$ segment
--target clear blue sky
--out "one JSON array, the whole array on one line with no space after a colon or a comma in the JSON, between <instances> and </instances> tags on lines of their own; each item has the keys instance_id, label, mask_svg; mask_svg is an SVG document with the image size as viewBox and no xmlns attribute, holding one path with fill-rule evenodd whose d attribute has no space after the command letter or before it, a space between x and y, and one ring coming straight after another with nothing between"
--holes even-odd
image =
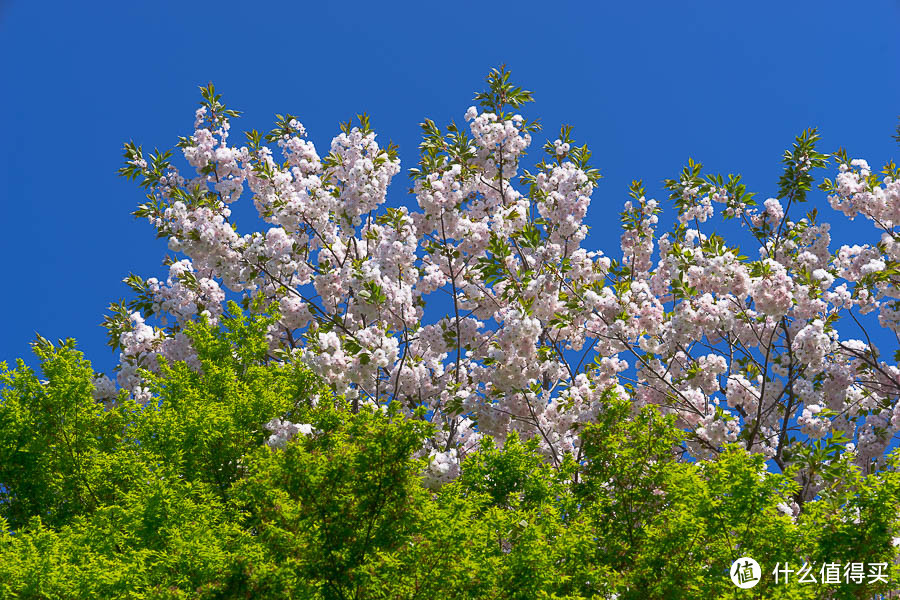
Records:
<instances>
[{"instance_id":1,"label":"clear blue sky","mask_svg":"<svg viewBox=\"0 0 900 600\"><path fill-rule=\"evenodd\" d=\"M123 142L133 139L147 148L168 148L190 129L200 85L212 80L231 107L244 111L234 130L269 128L275 112L298 114L319 149L326 148L340 121L367 110L381 139L399 143L404 170L416 164L419 122L428 116L442 124L461 117L491 66L508 63L516 83L534 91L537 102L527 107L526 118L540 117L550 135L563 123L574 124L576 140L589 143L604 177L593 199L588 246L617 255L618 218L630 179L643 177L651 194L663 200L660 180L675 176L690 155L715 171L740 172L762 199L775 194L781 153L805 126L820 126L826 152L841 145L876 165L900 154L892 137L900 107L900 4L895 0L865 2L648 2L640 9L623 2L501 2L329 3L39 2L0 0L0 245L5 277L0 303L0 361L27 356L35 330L50 339L74 336L98 369L110 371L115 363L99 324L107 304L128 294L120 280L131 271L147 277L164 275L165 241L155 239L150 225L129 215L144 197L136 186L117 177ZM396 177L391 202L409 202L406 175ZM818 193L813 198L828 217L832 213Z\"/></svg>"}]
</instances>

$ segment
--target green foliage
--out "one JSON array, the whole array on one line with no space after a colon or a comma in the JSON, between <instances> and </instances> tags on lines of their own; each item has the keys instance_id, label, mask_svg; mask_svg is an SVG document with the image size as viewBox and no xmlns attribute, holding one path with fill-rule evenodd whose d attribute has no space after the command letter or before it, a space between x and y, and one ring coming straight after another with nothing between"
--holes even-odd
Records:
<instances>
[{"instance_id":1,"label":"green foliage","mask_svg":"<svg viewBox=\"0 0 900 600\"><path fill-rule=\"evenodd\" d=\"M535 507L565 493L564 471L559 473L551 467L538 452L538 438L533 438L523 442L514 431L508 436L501 449L496 446L492 438L485 438L479 451L468 458L465 469L460 476L458 484L467 495L483 496L491 505L502 508Z\"/></svg>"},{"instance_id":2,"label":"green foliage","mask_svg":"<svg viewBox=\"0 0 900 600\"><path fill-rule=\"evenodd\" d=\"M673 451L683 434L674 425L673 418L662 418L654 409L646 408L633 418L629 418L631 409L628 403L615 400L598 417L598 423L585 431L583 448L585 461L582 479L576 487L576 492L583 506L587 507L598 537L605 541L596 549L603 561L619 570L633 560L635 551L642 549L645 539L648 520L661 512L663 503L661 496L673 472L691 466L677 464Z\"/></svg>"},{"instance_id":3,"label":"green foliage","mask_svg":"<svg viewBox=\"0 0 900 600\"><path fill-rule=\"evenodd\" d=\"M116 454L124 449L122 428L132 407L126 402L118 412L107 411L91 397L93 373L90 365L75 348L74 340L61 341L57 346L39 336L32 346L35 354L41 361L43 374L48 379L44 383L20 360L12 371L0 364L0 383L4 386L0 406L0 514L14 530L39 517L48 525L60 527L76 515L91 511L115 498L117 485L136 477L133 465L116 460Z\"/></svg>"},{"instance_id":4,"label":"green foliage","mask_svg":"<svg viewBox=\"0 0 900 600\"><path fill-rule=\"evenodd\" d=\"M785 151L782 161L785 167L784 171L779 181L779 188L778 197L805 203L807 192L811 190L814 179L811 173L812 169L826 167L829 155L816 152L816 144L821 138L814 127L806 130L800 135L796 137L792 151Z\"/></svg>"},{"instance_id":5,"label":"green foliage","mask_svg":"<svg viewBox=\"0 0 900 600\"><path fill-rule=\"evenodd\" d=\"M832 482L794 518L784 514L800 488L794 473L769 474L762 457L732 446L717 459L696 464L680 460L684 433L655 409L633 410L629 402L609 396L582 435L583 447L552 465L536 441L511 434L501 445L488 437L464 460L460 477L433 493L422 485L422 443L433 433L424 413L405 419L395 407L353 410L350 402L332 396L299 364L268 359L265 333L274 315L247 317L233 304L218 330L201 321L184 328L199 355L201 370L164 362L149 380L155 399L144 408L124 399L106 406L91 397L94 372L70 340L54 345L40 337L34 344L44 380L20 361L12 371L3 366L0 419L0 598L455 598L585 599L590 598L867 598L887 590L886 585L816 585L774 581L775 564L878 562L891 564L893 581L900 575L894 565L900 478L894 457L874 474L865 475L846 458L819 457ZM728 577L731 564L739 556L754 556L763 568L763 579L752 591L738 590ZM275 417L311 426L279 450L268 446L265 424Z\"/></svg>"},{"instance_id":6,"label":"green foliage","mask_svg":"<svg viewBox=\"0 0 900 600\"><path fill-rule=\"evenodd\" d=\"M275 416L298 420L309 410L309 398L319 391L317 382L301 365L266 364L265 330L273 317L265 315L247 319L232 305L221 332L199 322L185 328L200 359L200 374L183 363L160 365L160 373L149 378L157 401L141 407L123 398L109 407L91 397L94 373L70 339L56 346L39 337L33 348L41 363L44 382L20 360L15 369L0 373L4 387L0 409L0 510L4 532L0 542L0 597L66 598L131 597L139 592L147 597L190 597L228 587L232 571L263 551L239 519L236 507L229 499L231 484L241 476L244 456L262 445L267 435L263 425Z\"/></svg>"},{"instance_id":7,"label":"green foliage","mask_svg":"<svg viewBox=\"0 0 900 600\"><path fill-rule=\"evenodd\" d=\"M770 573L776 562L799 562L798 528L775 508L792 490L792 480L780 475L767 476L762 457L749 455L734 446L716 461L697 465L680 465L666 476L664 509L641 531L645 542L630 574L631 589L649 591L651 597L694 598L706 593L710 598L730 597L741 591L734 587L727 574L732 562L742 556L756 557L763 566L763 579L754 590L762 597L775 597L787 587L782 584L774 584ZM639 597L627 594L623 597Z\"/></svg>"},{"instance_id":8,"label":"green foliage","mask_svg":"<svg viewBox=\"0 0 900 600\"><path fill-rule=\"evenodd\" d=\"M115 504L102 507L89 516L80 516L58 530L45 526L37 516L25 527L0 539L0 598L160 598L235 597L230 593L240 589L240 564L248 560L263 560L263 550L211 494L176 478L151 475L150 479L140 481Z\"/></svg>"},{"instance_id":9,"label":"green foliage","mask_svg":"<svg viewBox=\"0 0 900 600\"><path fill-rule=\"evenodd\" d=\"M274 452L262 446L249 458L255 466L253 473L238 486L237 496L246 516L246 524L258 533L258 539L268 550L267 559L279 565L279 585L328 598L358 597L371 583L370 563L378 554L391 553L402 547L415 533L426 494L418 479L423 463L410 457L432 428L426 421L401 419L396 411L364 410L352 415L344 406L337 409L329 407L316 411L314 424L319 430L314 434L287 445L283 452Z\"/></svg>"},{"instance_id":10,"label":"green foliage","mask_svg":"<svg viewBox=\"0 0 900 600\"><path fill-rule=\"evenodd\" d=\"M475 100L478 100L483 109L497 115L502 118L504 107L508 106L517 109L527 102L533 102L533 93L509 82L510 73L503 64L499 69L492 69L486 79L490 90L475 94Z\"/></svg>"}]
</instances>

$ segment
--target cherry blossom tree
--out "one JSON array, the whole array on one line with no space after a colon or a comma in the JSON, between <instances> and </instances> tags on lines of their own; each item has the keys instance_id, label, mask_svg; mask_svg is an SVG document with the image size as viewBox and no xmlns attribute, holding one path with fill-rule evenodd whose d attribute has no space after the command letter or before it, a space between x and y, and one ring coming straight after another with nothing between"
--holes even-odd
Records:
<instances>
[{"instance_id":1,"label":"cherry blossom tree","mask_svg":"<svg viewBox=\"0 0 900 600\"><path fill-rule=\"evenodd\" d=\"M731 442L762 455L783 472L794 464L801 487L796 503L815 497L832 462L846 453L866 470L876 470L900 427L900 371L872 339L896 338L900 321L900 170L890 161L878 175L865 160L821 153L816 129L805 130L785 153L777 197L758 204L739 175L709 174L694 160L665 185L677 222L660 232L661 203L647 197L641 181L632 182L622 215L621 254L615 258L583 247L588 231L585 220L599 176L586 145L577 145L568 126L542 147L543 159L529 171L520 165L540 126L521 115L533 94L512 84L504 67L487 76L488 88L464 114L465 125L423 122L419 164L410 171L415 207L386 207L387 189L401 169L396 146L379 144L366 114L345 124L322 156L295 115L279 115L271 132L248 131L239 146L230 141L231 123L239 114L225 106L211 84L203 89L193 133L176 144L191 172L178 168L171 152L148 153L128 142L121 175L138 181L148 198L134 214L148 220L181 258L169 258L167 279L127 277L136 298L113 305L105 324L120 355L117 383L140 402L151 399L141 370L157 370L157 355L201 368L183 327L194 319L218 322L227 292L242 296L245 307L261 312L277 304L281 319L268 330L271 360L304 362L355 408L396 403L411 416L420 406L436 431L420 452L431 457L430 482L437 486L458 476L460 460L488 435L501 442L514 431L519 439L537 439L540 450L553 466L582 456L581 430L596 419L610 390L630 400L636 412L648 404L674 415L688 437L676 450L688 460L714 458ZM829 226L814 208L801 215L823 169L838 172L820 183L834 217L869 220L869 243L833 248ZM242 235L231 219L230 205L248 193L266 228ZM95 382L97 398L114 396L116 385L103 376ZM744 242L745 250L722 236L727 229ZM877 316L878 336L869 331Z\"/></svg>"}]
</instances>

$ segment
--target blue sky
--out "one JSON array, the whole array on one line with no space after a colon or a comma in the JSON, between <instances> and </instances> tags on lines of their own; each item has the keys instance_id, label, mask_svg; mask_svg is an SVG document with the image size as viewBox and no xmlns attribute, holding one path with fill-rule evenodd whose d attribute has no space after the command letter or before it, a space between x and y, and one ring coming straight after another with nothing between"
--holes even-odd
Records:
<instances>
[{"instance_id":1,"label":"blue sky","mask_svg":"<svg viewBox=\"0 0 900 600\"><path fill-rule=\"evenodd\" d=\"M108 303L128 295L122 280L130 271L147 277L164 275L165 241L155 239L151 226L129 214L144 198L136 186L116 176L123 142L132 139L148 148L168 148L190 129L200 85L212 80L229 105L244 112L234 130L269 128L275 113L298 114L318 148L326 148L342 120L366 110L381 138L399 143L404 171L416 163L420 121L429 116L441 124L461 118L490 68L506 62L516 83L534 91L536 100L524 113L541 119L549 136L563 123L573 124L576 140L588 143L604 176L591 206L589 246L617 255L618 218L631 179L644 178L649 194L664 200L660 180L675 176L690 155L714 171L740 172L761 200L775 194L781 153L804 127L819 126L825 152L841 146L876 165L900 154L892 136L900 109L900 2L888 0L866 2L865 8L845 2L650 2L637 9L630 3L521 2L511 3L236 3L125 2L51 3L0 0L0 140L0 246L6 283L0 299L0 361L26 356L35 331L51 339L74 336L98 370L111 370L115 361L99 325ZM405 175L395 179L390 202L410 202ZM859 222L844 235L870 241L871 228ZM818 192L812 198L830 220L832 213ZM242 233L251 223L235 208Z\"/></svg>"}]
</instances>

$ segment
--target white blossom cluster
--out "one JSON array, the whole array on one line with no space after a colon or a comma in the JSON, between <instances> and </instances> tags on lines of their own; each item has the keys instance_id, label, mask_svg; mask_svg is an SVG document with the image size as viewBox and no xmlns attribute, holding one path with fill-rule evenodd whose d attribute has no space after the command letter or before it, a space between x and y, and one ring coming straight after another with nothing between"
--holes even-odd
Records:
<instances>
[{"instance_id":1,"label":"white blossom cluster","mask_svg":"<svg viewBox=\"0 0 900 600\"><path fill-rule=\"evenodd\" d=\"M735 441L784 465L789 438L819 439L843 432L861 464L882 452L900 429L900 371L869 343L841 338L835 323L840 317L875 312L884 329L900 333L900 294L895 283L900 244L893 225L900 222L900 184L890 175L876 183L865 160L842 165L829 196L831 206L851 219L861 213L877 227L879 241L832 249L829 225L806 218L791 221L792 201L770 197L759 209L746 201L734 181L705 180L689 169L670 186L679 209L677 227L658 236L660 204L636 187L624 207L618 260L581 247L589 234L585 221L597 180L565 133L547 146L547 158L517 186L520 164L534 132L520 114L470 107L465 113L469 138L457 131L423 163L413 182L416 207L386 208L388 187L401 168L395 153L379 145L368 126L348 127L331 141L329 154L322 158L298 121L292 118L274 138L275 145L229 146L229 119L208 107L198 112L195 130L182 152L197 175L187 178L171 165L152 190L164 207L147 218L185 258L171 264L167 281L147 280L154 311L183 324L204 312L215 323L227 291L279 304L281 319L269 332L270 349L292 349L334 389L360 405L398 402L410 412L423 404L438 433L422 447L430 460L426 476L436 486L457 476L460 462L485 434L502 442L511 431L538 439L547 459L558 464L566 453L580 453L580 429L593 421L610 391L673 415L688 432L687 450L696 457L711 457ZM157 355L199 366L184 334L151 326L135 311L118 339L122 349L118 385L146 400L139 368L154 369ZM757 240L759 256L754 261L713 233L710 223L719 207ZM240 235L231 221L229 207L248 189L267 230ZM310 426L272 420L270 445L279 446ZM800 154L796 177L811 173L815 157L807 147ZM102 399L116 393L107 381L97 381L95 395ZM205 201L187 201L184 189L205 188ZM150 177L147 160L135 153L129 163Z\"/></svg>"},{"instance_id":2,"label":"white blossom cluster","mask_svg":"<svg viewBox=\"0 0 900 600\"><path fill-rule=\"evenodd\" d=\"M266 442L270 447L278 449L282 448L291 440L299 434L305 436L313 434L312 424L296 424L280 418L274 418L265 425L265 428L272 433Z\"/></svg>"}]
</instances>

